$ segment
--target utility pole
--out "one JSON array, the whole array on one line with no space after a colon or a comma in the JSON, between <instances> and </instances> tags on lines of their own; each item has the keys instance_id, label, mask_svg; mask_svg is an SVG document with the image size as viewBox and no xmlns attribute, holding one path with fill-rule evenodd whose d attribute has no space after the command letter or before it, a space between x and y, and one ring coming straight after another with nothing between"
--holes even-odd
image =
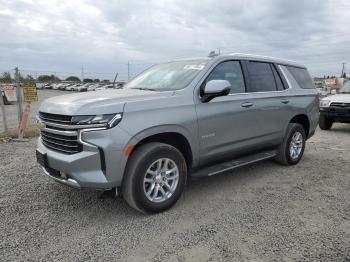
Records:
<instances>
[{"instance_id":1,"label":"utility pole","mask_svg":"<svg viewBox=\"0 0 350 262\"><path fill-rule=\"evenodd\" d=\"M342 78L345 72L345 67L346 63L343 62L342 65L342 71L341 76Z\"/></svg>"},{"instance_id":2,"label":"utility pole","mask_svg":"<svg viewBox=\"0 0 350 262\"><path fill-rule=\"evenodd\" d=\"M84 77L84 68L82 64L81 71L81 80L83 83Z\"/></svg>"},{"instance_id":3,"label":"utility pole","mask_svg":"<svg viewBox=\"0 0 350 262\"><path fill-rule=\"evenodd\" d=\"M130 79L130 64L129 60L127 65L128 69L128 82Z\"/></svg>"},{"instance_id":4,"label":"utility pole","mask_svg":"<svg viewBox=\"0 0 350 262\"><path fill-rule=\"evenodd\" d=\"M20 126L22 118L23 112L22 95L22 91L20 85L20 79L18 67L15 68L15 72L16 90L17 95L18 113L18 127Z\"/></svg>"},{"instance_id":5,"label":"utility pole","mask_svg":"<svg viewBox=\"0 0 350 262\"><path fill-rule=\"evenodd\" d=\"M114 89L115 87L116 80L118 76L118 72L117 72L114 79L113 84Z\"/></svg>"}]
</instances>

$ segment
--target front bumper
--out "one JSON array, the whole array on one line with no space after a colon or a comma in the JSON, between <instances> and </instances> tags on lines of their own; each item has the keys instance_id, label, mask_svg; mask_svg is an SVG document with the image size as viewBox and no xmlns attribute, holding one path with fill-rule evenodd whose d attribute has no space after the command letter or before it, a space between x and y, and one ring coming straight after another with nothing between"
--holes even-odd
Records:
<instances>
[{"instance_id":1,"label":"front bumper","mask_svg":"<svg viewBox=\"0 0 350 262\"><path fill-rule=\"evenodd\" d=\"M75 188L109 189L121 185L125 165L128 158L122 153L131 136L117 127L116 128L101 130L93 130L82 133L80 137L80 143L82 143L82 151L74 154L66 154L47 148L42 142L40 136L37 146L37 151L46 156L47 160L45 166L43 166L45 174L56 181Z\"/></svg>"},{"instance_id":2,"label":"front bumper","mask_svg":"<svg viewBox=\"0 0 350 262\"><path fill-rule=\"evenodd\" d=\"M334 120L332 121L340 122L344 122L349 123L350 121L350 108L348 107L333 107L331 106L327 108L320 108L320 114L327 117L328 118Z\"/></svg>"},{"instance_id":3,"label":"front bumper","mask_svg":"<svg viewBox=\"0 0 350 262\"><path fill-rule=\"evenodd\" d=\"M49 168L45 167L43 167L44 174L45 174L52 179L58 182L66 185L72 187L81 189L81 186L76 180L62 175L61 172L53 170Z\"/></svg>"}]
</instances>

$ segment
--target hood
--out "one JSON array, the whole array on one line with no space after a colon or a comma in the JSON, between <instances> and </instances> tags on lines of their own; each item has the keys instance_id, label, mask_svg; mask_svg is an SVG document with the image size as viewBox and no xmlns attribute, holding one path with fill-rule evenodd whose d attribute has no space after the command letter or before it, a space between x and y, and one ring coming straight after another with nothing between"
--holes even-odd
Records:
<instances>
[{"instance_id":1,"label":"hood","mask_svg":"<svg viewBox=\"0 0 350 262\"><path fill-rule=\"evenodd\" d=\"M39 111L53 114L72 115L84 115L109 114L123 112L125 103L139 101L157 99L171 96L174 92L160 92L132 89L117 89L115 90L105 90L71 94L54 97L44 100L40 106Z\"/></svg>"},{"instance_id":2,"label":"hood","mask_svg":"<svg viewBox=\"0 0 350 262\"><path fill-rule=\"evenodd\" d=\"M350 94L335 94L337 95L333 95L323 98L325 100L330 100L332 102L349 103L350 103Z\"/></svg>"}]
</instances>

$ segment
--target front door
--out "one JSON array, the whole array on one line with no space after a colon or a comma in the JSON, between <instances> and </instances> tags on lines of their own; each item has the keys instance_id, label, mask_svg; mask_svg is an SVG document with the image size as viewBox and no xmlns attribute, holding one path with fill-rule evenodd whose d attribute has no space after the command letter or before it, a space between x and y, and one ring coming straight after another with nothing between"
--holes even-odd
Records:
<instances>
[{"instance_id":1,"label":"front door","mask_svg":"<svg viewBox=\"0 0 350 262\"><path fill-rule=\"evenodd\" d=\"M196 106L196 110L198 119L199 141L200 151L200 164L202 165L227 158L232 158L247 149L252 147L252 139L256 137L255 114L255 106L249 99L246 93L246 89L240 61L225 61L217 65L207 77L201 87L204 87L205 83L211 80L228 80L231 84L231 91L229 95L221 97L217 97L213 99L208 103L198 102Z\"/></svg>"}]
</instances>

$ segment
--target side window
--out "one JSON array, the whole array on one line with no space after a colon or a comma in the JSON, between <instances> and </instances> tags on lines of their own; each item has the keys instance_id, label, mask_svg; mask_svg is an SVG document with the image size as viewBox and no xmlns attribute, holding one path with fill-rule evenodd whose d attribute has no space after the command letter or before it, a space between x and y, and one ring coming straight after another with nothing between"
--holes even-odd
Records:
<instances>
[{"instance_id":1,"label":"side window","mask_svg":"<svg viewBox=\"0 0 350 262\"><path fill-rule=\"evenodd\" d=\"M287 66L288 71L289 71L300 87L304 89L310 89L314 88L313 80L311 78L306 68L300 68L289 66Z\"/></svg>"},{"instance_id":2,"label":"side window","mask_svg":"<svg viewBox=\"0 0 350 262\"><path fill-rule=\"evenodd\" d=\"M277 86L277 90L280 91L284 90L285 89L282 81L281 78L274 65L271 65L271 69L272 68L275 79L276 84Z\"/></svg>"},{"instance_id":3,"label":"side window","mask_svg":"<svg viewBox=\"0 0 350 262\"><path fill-rule=\"evenodd\" d=\"M225 80L229 81L231 85L231 89L230 93L245 93L245 86L244 79L240 63L239 61L227 61L221 63L214 68L207 78L206 81L207 82L211 80Z\"/></svg>"},{"instance_id":4,"label":"side window","mask_svg":"<svg viewBox=\"0 0 350 262\"><path fill-rule=\"evenodd\" d=\"M249 92L257 92L276 91L277 89L274 75L271 67L269 63L261 62L253 62L251 61L247 63L247 67L249 75L250 85Z\"/></svg>"}]
</instances>

